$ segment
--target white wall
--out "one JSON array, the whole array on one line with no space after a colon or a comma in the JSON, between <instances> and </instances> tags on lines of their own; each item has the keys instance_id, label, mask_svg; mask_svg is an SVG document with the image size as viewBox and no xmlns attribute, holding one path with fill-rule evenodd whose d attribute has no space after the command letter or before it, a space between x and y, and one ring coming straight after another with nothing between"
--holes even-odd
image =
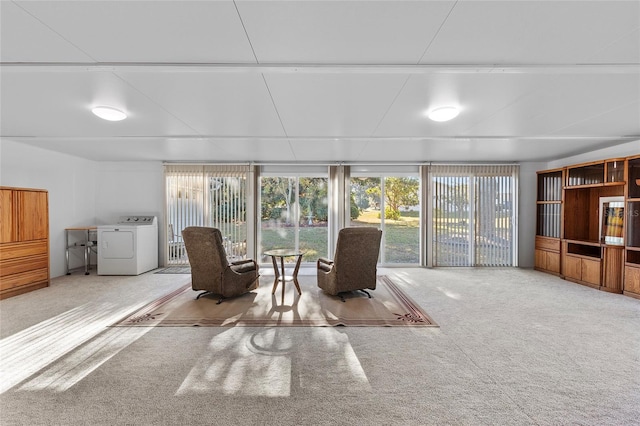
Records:
<instances>
[{"instance_id":1,"label":"white wall","mask_svg":"<svg viewBox=\"0 0 640 426\"><path fill-rule=\"evenodd\" d=\"M518 197L518 210L519 214L518 221L518 267L531 268L534 266L535 246L536 220L537 176L536 171L547 169L547 164L542 162L526 162L520 164L519 188Z\"/></svg>"},{"instance_id":2,"label":"white wall","mask_svg":"<svg viewBox=\"0 0 640 426\"><path fill-rule=\"evenodd\" d=\"M162 162L98 162L94 172L96 176L96 185L95 189L96 195L95 207L96 211L96 223L100 225L116 223L120 216L133 215L152 215L158 217L159 239L158 243L159 249L159 265L163 265L164 253L164 235L161 230L166 229L164 222L164 190L163 167Z\"/></svg>"},{"instance_id":3,"label":"white wall","mask_svg":"<svg viewBox=\"0 0 640 426\"><path fill-rule=\"evenodd\" d=\"M95 202L96 162L38 148L0 138L0 185L5 186L44 189L48 191L49 213L50 254L51 278L65 274L65 228L77 226L87 226L95 224ZM79 254L71 256L71 267L82 266L82 258Z\"/></svg>"},{"instance_id":4,"label":"white wall","mask_svg":"<svg viewBox=\"0 0 640 426\"><path fill-rule=\"evenodd\" d=\"M64 229L69 227L98 225L115 223L121 215L154 215L158 217L159 229L164 229L164 212L163 168L161 162L97 162L33 147L20 143L2 139L0 143L0 185L18 187L46 189L49 193L50 261L52 278L65 274L65 236ZM81 250L71 253L71 268L82 266ZM162 264L164 249L160 248L159 263ZM162 234L159 233L159 246L162 247Z\"/></svg>"}]
</instances>

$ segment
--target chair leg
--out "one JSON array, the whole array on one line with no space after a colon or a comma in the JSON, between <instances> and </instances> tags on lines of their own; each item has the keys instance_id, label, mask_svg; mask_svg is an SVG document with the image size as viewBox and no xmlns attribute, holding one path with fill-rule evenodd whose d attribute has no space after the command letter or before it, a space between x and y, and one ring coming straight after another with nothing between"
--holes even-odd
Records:
<instances>
[{"instance_id":1,"label":"chair leg","mask_svg":"<svg viewBox=\"0 0 640 426\"><path fill-rule=\"evenodd\" d=\"M360 289L360 291L364 292L369 298L372 298L371 294L365 290L364 289Z\"/></svg>"},{"instance_id":2,"label":"chair leg","mask_svg":"<svg viewBox=\"0 0 640 426\"><path fill-rule=\"evenodd\" d=\"M208 291L204 291L199 294L198 295L196 298L197 301L201 296L202 296L206 294L210 294L212 292Z\"/></svg>"}]
</instances>

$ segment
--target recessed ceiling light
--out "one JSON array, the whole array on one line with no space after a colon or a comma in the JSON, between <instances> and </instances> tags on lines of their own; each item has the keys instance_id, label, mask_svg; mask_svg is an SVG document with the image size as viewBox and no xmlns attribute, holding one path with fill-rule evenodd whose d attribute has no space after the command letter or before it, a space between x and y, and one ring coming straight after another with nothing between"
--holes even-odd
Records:
<instances>
[{"instance_id":1,"label":"recessed ceiling light","mask_svg":"<svg viewBox=\"0 0 640 426\"><path fill-rule=\"evenodd\" d=\"M124 112L112 107L103 106L99 106L92 109L93 114L105 120L112 121L119 121L123 120L128 117Z\"/></svg>"},{"instance_id":2,"label":"recessed ceiling light","mask_svg":"<svg viewBox=\"0 0 640 426\"><path fill-rule=\"evenodd\" d=\"M456 117L459 113L459 108L452 106L447 106L443 107L439 107L428 112L428 116L432 121L442 122L450 120Z\"/></svg>"}]
</instances>

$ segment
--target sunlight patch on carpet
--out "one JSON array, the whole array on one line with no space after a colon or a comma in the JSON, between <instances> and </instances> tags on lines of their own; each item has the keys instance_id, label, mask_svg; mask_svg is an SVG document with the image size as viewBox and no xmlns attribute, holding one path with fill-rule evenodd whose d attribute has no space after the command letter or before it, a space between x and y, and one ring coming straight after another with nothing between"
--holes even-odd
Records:
<instances>
[{"instance_id":1,"label":"sunlight patch on carpet","mask_svg":"<svg viewBox=\"0 0 640 426\"><path fill-rule=\"evenodd\" d=\"M355 392L369 392L371 388L365 373L346 335L335 328L315 328L305 335L294 333L280 333L277 328L262 328L258 330L237 327L230 329L214 337L178 389L175 395L204 394L217 394L243 396L288 397L296 390L320 391L330 385L334 391Z\"/></svg>"},{"instance_id":2,"label":"sunlight patch on carpet","mask_svg":"<svg viewBox=\"0 0 640 426\"><path fill-rule=\"evenodd\" d=\"M139 309L143 304L132 305L123 307L107 303L87 303L21 331L0 341L0 394L4 392L57 361L64 356L73 351L106 330L105 328L134 309Z\"/></svg>"}]
</instances>

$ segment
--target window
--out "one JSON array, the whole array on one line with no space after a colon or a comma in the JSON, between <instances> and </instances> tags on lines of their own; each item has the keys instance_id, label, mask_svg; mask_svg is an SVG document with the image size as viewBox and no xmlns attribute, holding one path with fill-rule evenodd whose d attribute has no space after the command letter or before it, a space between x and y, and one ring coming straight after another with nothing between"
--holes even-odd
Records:
<instances>
[{"instance_id":1,"label":"window","mask_svg":"<svg viewBox=\"0 0 640 426\"><path fill-rule=\"evenodd\" d=\"M417 167L397 167L393 168L369 167L352 167L350 181L350 226L373 226L382 230L383 234L381 246L380 263L385 264L420 264L420 181Z\"/></svg>"},{"instance_id":2,"label":"window","mask_svg":"<svg viewBox=\"0 0 640 426\"><path fill-rule=\"evenodd\" d=\"M189 226L208 226L220 229L227 254L230 260L245 258L247 251L247 183L248 166L236 165L232 166L212 165L203 166L189 165L165 165L166 197L167 243L166 247L167 265L187 265L188 261L181 235L182 230Z\"/></svg>"},{"instance_id":3,"label":"window","mask_svg":"<svg viewBox=\"0 0 640 426\"><path fill-rule=\"evenodd\" d=\"M302 262L314 262L320 257L326 257L328 253L328 223L329 219L328 200L328 173L326 168L308 168L303 172L290 171L286 172L277 168L263 168L260 179L260 204L259 255L262 262L269 262L268 257L261 256L263 252L270 249L283 248L289 248L304 251Z\"/></svg>"},{"instance_id":4,"label":"window","mask_svg":"<svg viewBox=\"0 0 640 426\"><path fill-rule=\"evenodd\" d=\"M469 166L432 166L430 171L432 192L432 228L433 254L432 261L434 266L514 266L515 252L514 227L517 166L506 165L486 166Z\"/></svg>"}]
</instances>

